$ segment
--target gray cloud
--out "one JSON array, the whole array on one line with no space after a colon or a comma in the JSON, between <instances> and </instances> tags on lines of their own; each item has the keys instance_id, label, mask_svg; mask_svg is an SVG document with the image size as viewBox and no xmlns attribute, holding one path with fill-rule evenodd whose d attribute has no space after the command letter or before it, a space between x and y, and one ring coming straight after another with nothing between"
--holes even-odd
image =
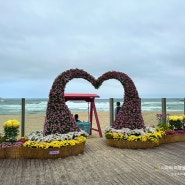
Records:
<instances>
[{"instance_id":1,"label":"gray cloud","mask_svg":"<svg viewBox=\"0 0 185 185\"><path fill-rule=\"evenodd\" d=\"M185 22L184 24L185 15L184 10L185 6L185 2L178 0L170 0L167 2L164 0L150 1L144 0L140 1L134 0L128 2L123 0L77 1L24 1L8 2L4 1L0 2L0 7L2 11L0 13L0 58L1 63L0 72L0 88L1 90L0 97L43 97L47 96L52 83L57 76L64 71L73 68L78 68L83 69L97 77L108 71L120 71L129 75L135 83L142 97L184 97L184 93L185 89L182 84L185 77L184 71L185 67L185 56L184 52L185 48ZM118 96L122 96L123 90L120 91L120 83L110 80L110 82L106 82L98 92L103 97ZM97 91L89 87L83 80L79 82L75 80L75 84L71 81L66 91L79 91L78 86L84 85L84 90ZM11 92L12 87L15 89L16 93ZM41 89L37 88L41 85Z\"/></svg>"}]
</instances>

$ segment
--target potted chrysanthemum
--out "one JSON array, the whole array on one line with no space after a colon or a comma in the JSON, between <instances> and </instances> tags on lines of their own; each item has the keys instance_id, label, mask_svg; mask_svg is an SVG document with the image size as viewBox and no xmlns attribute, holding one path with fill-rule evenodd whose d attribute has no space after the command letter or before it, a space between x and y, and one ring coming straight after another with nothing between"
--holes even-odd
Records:
<instances>
[{"instance_id":1,"label":"potted chrysanthemum","mask_svg":"<svg viewBox=\"0 0 185 185\"><path fill-rule=\"evenodd\" d=\"M185 141L185 115L179 115L181 116L175 115L171 115L171 116L168 114L165 115L161 114L157 114L157 117L159 121L158 127L159 129L164 131L165 133L165 137L163 137L163 143L168 143L181 141ZM160 118L165 118L166 122L161 124L160 120L162 119Z\"/></svg>"},{"instance_id":2,"label":"potted chrysanthemum","mask_svg":"<svg viewBox=\"0 0 185 185\"><path fill-rule=\"evenodd\" d=\"M173 115L171 116L169 116L169 123L172 127L174 130L184 130L185 128L185 115L179 115L181 116Z\"/></svg>"},{"instance_id":3,"label":"potted chrysanthemum","mask_svg":"<svg viewBox=\"0 0 185 185\"><path fill-rule=\"evenodd\" d=\"M16 142L17 140L17 139L19 132L20 122L17 120L9 120L5 122L4 122L3 126L4 130L5 140L9 142Z\"/></svg>"}]
</instances>

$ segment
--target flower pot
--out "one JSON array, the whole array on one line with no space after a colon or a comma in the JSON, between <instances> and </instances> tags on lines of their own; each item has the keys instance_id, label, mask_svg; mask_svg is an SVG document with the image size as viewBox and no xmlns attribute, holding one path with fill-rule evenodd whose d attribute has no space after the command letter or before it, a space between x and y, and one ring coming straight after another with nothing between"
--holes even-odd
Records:
<instances>
[{"instance_id":1,"label":"flower pot","mask_svg":"<svg viewBox=\"0 0 185 185\"><path fill-rule=\"evenodd\" d=\"M106 142L108 146L120 148L127 148L128 145L126 144L129 143L125 140L118 140L110 139L106 139Z\"/></svg>"},{"instance_id":2,"label":"flower pot","mask_svg":"<svg viewBox=\"0 0 185 185\"><path fill-rule=\"evenodd\" d=\"M138 149L155 148L153 147L158 146L158 142L157 144L150 141L144 141L146 142L138 141L130 141L124 140L120 141L122 140L106 139L106 142L108 146L120 148Z\"/></svg>"},{"instance_id":3,"label":"flower pot","mask_svg":"<svg viewBox=\"0 0 185 185\"><path fill-rule=\"evenodd\" d=\"M167 142L167 139L166 141L165 137L163 137L159 139L159 145L164 144L168 143Z\"/></svg>"},{"instance_id":4,"label":"flower pot","mask_svg":"<svg viewBox=\"0 0 185 185\"><path fill-rule=\"evenodd\" d=\"M174 133L174 140L177 142L184 142L185 140L185 134L176 133L175 135Z\"/></svg>"},{"instance_id":5,"label":"flower pot","mask_svg":"<svg viewBox=\"0 0 185 185\"><path fill-rule=\"evenodd\" d=\"M5 157L5 149L4 148L0 148L0 159L6 158Z\"/></svg>"},{"instance_id":6,"label":"flower pot","mask_svg":"<svg viewBox=\"0 0 185 185\"><path fill-rule=\"evenodd\" d=\"M129 145L128 143L128 148L133 149L141 149L154 148L155 146L159 146L158 145L157 143L154 143L150 141L144 141L146 142L138 141L128 141Z\"/></svg>"},{"instance_id":7,"label":"flower pot","mask_svg":"<svg viewBox=\"0 0 185 185\"><path fill-rule=\"evenodd\" d=\"M5 150L5 158L21 158L22 156L22 147L6 147Z\"/></svg>"},{"instance_id":8,"label":"flower pot","mask_svg":"<svg viewBox=\"0 0 185 185\"><path fill-rule=\"evenodd\" d=\"M164 138L166 143L171 143L176 142L175 138L175 134L170 134L172 135L165 135Z\"/></svg>"},{"instance_id":9,"label":"flower pot","mask_svg":"<svg viewBox=\"0 0 185 185\"><path fill-rule=\"evenodd\" d=\"M33 159L37 158L37 148L23 147L22 148L22 157L25 158Z\"/></svg>"},{"instance_id":10,"label":"flower pot","mask_svg":"<svg viewBox=\"0 0 185 185\"><path fill-rule=\"evenodd\" d=\"M40 148L35 148L23 147L23 158L30 158L47 159L52 159L63 158L65 157L77 155L84 152L85 144L85 142L72 146L67 146L59 148L46 148L48 149Z\"/></svg>"}]
</instances>

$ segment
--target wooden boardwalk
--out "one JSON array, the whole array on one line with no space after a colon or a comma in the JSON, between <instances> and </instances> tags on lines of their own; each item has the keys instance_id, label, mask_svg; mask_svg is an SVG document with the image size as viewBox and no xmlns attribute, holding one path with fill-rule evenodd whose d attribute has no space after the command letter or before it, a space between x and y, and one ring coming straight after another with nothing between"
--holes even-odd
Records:
<instances>
[{"instance_id":1,"label":"wooden boardwalk","mask_svg":"<svg viewBox=\"0 0 185 185\"><path fill-rule=\"evenodd\" d=\"M130 149L120 149L107 146L104 138L91 138L87 141L84 154L82 154L61 159L50 159L46 160L30 159L0 159L0 184L3 185L123 185L121 184L130 185L160 185L181 185L185 184L185 142L179 142L162 145L153 149L140 149L136 150Z\"/></svg>"}]
</instances>

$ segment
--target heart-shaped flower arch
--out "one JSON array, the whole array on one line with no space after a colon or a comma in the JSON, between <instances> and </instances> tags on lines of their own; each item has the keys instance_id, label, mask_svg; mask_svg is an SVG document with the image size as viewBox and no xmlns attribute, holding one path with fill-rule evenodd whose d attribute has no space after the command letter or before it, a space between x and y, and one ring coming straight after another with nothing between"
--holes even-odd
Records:
<instances>
[{"instance_id":1,"label":"heart-shaped flower arch","mask_svg":"<svg viewBox=\"0 0 185 185\"><path fill-rule=\"evenodd\" d=\"M125 93L124 98L123 105L120 110L112 126L112 127L116 129L127 128L134 129L138 128L139 129L144 127L144 123L143 118L141 112L141 101L138 95L137 90L133 82L129 76L121 72L112 71L105 73L96 80L94 77L85 71L80 69L71 69L64 72L57 77L53 83L52 87L50 91L48 104L47 107L45 123L44 128L44 135L47 135L57 133L67 133L71 131L81 131L77 125L73 116L65 103L64 91L67 83L71 80L75 78L80 78L84 79L88 81L97 89L101 86L104 81L111 79L115 79L119 81L122 85Z\"/></svg>"}]
</instances>

